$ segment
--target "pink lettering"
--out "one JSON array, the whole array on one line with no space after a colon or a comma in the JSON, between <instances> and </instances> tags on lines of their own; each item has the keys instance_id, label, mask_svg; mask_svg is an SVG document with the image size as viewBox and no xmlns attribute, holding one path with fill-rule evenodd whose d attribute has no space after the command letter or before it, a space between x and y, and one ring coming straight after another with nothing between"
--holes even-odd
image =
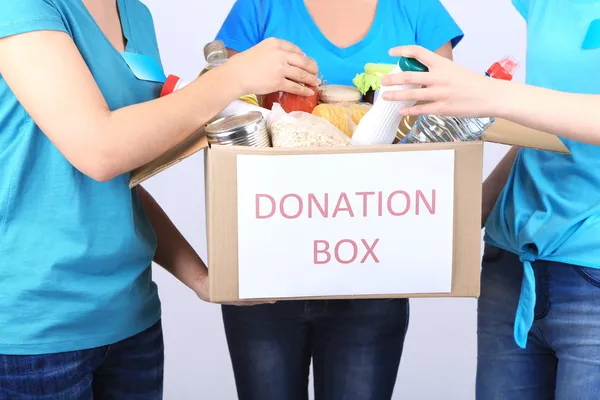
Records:
<instances>
[{"instance_id":1,"label":"pink lettering","mask_svg":"<svg viewBox=\"0 0 600 400\"><path fill-rule=\"evenodd\" d=\"M275 200L272 196L265 194L256 194L256 218L259 219L266 219L271 218L275 214L276 208L276 204ZM260 210L260 198L264 198L269 200L271 204L271 210L268 214L264 215L261 215Z\"/></svg>"},{"instance_id":2,"label":"pink lettering","mask_svg":"<svg viewBox=\"0 0 600 400\"><path fill-rule=\"evenodd\" d=\"M362 196L363 198L363 217L367 217L368 205L368 196L373 195L375 195L375 192L357 192L356 195L358 196Z\"/></svg>"},{"instance_id":3,"label":"pink lettering","mask_svg":"<svg viewBox=\"0 0 600 400\"><path fill-rule=\"evenodd\" d=\"M331 259L331 255L328 250L329 250L329 245L328 241L322 240L315 240L313 248L314 249L313 254L314 264L316 265L329 263ZM319 260L319 254L325 255L325 260ZM319 249L319 245L323 245L323 249Z\"/></svg>"},{"instance_id":4,"label":"pink lettering","mask_svg":"<svg viewBox=\"0 0 600 400\"><path fill-rule=\"evenodd\" d=\"M354 217L354 213L351 207L346 193L342 191L339 198L335 209L332 216L334 218L336 217L338 213L344 211L348 212L350 217ZM342 207L342 202L344 202L346 207Z\"/></svg>"},{"instance_id":5,"label":"pink lettering","mask_svg":"<svg viewBox=\"0 0 600 400\"><path fill-rule=\"evenodd\" d=\"M341 264L349 264L353 263L356 259L358 255L358 247L356 243L352 240L349 239L345 239L338 242L335 247L335 257L337 261ZM349 260L344 260L340 257L340 253L339 249L343 243L347 243L351 245L353 250L352 256Z\"/></svg>"},{"instance_id":6,"label":"pink lettering","mask_svg":"<svg viewBox=\"0 0 600 400\"><path fill-rule=\"evenodd\" d=\"M287 219L295 219L299 217L302 213L303 209L303 203L302 199L299 195L295 194L287 194L282 197L282 198L280 202L280 212L283 217ZM296 213L297 214L287 214L284 207L285 201L290 198L295 198L298 202L298 209Z\"/></svg>"},{"instance_id":7,"label":"pink lettering","mask_svg":"<svg viewBox=\"0 0 600 400\"><path fill-rule=\"evenodd\" d=\"M409 212L411 202L410 197L408 193L402 190L400 190L391 193L388 198L387 204L387 208L389 213L394 216L402 216ZM399 212L395 212L392 207L393 198L397 195L403 195L405 198L405 207L403 211Z\"/></svg>"},{"instance_id":8,"label":"pink lettering","mask_svg":"<svg viewBox=\"0 0 600 400\"><path fill-rule=\"evenodd\" d=\"M361 239L363 245L365 246L366 252L364 256L361 261L361 263L365 263L369 257L372 257L375 263L379 263L379 260L375 254L375 246L379 243L379 239L376 239L370 246L369 244L365 239Z\"/></svg>"},{"instance_id":9,"label":"pink lettering","mask_svg":"<svg viewBox=\"0 0 600 400\"><path fill-rule=\"evenodd\" d=\"M420 215L420 208L421 200L425 205L425 206L431 215L435 215L436 211L436 190L432 188L431 202L428 201L424 194L421 190L417 190L416 193L417 198L416 203L416 215Z\"/></svg>"},{"instance_id":10,"label":"pink lettering","mask_svg":"<svg viewBox=\"0 0 600 400\"><path fill-rule=\"evenodd\" d=\"M324 206L320 206L322 205L317 200L315 195L311 193L311 194L308 195L309 206L308 204L308 218L313 218L313 205L315 205L322 217L327 218L328 218L328 211L329 207L328 206L329 202L328 201L329 197L327 193L324 196Z\"/></svg>"}]
</instances>

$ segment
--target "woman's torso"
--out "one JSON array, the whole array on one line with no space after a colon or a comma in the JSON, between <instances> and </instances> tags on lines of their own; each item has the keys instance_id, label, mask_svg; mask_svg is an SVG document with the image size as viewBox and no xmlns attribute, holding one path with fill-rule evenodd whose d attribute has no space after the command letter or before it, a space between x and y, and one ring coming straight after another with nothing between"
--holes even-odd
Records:
<instances>
[{"instance_id":1,"label":"woman's torso","mask_svg":"<svg viewBox=\"0 0 600 400\"><path fill-rule=\"evenodd\" d=\"M562 139L570 151L570 155L525 149L520 151L505 189L501 195L486 225L486 241L518 254L539 259L558 261L570 264L600 268L600 147ZM600 19L600 0L556 0L549 2L538 0L523 1L515 0L515 4L524 6L528 28L527 83L534 85L567 92L587 94L600 94L600 80L597 75L600 64L600 48L582 49L587 33L600 36L600 28L594 32L589 32L592 21Z\"/></svg>"},{"instance_id":2,"label":"woman's torso","mask_svg":"<svg viewBox=\"0 0 600 400\"><path fill-rule=\"evenodd\" d=\"M398 60L388 55L390 48L401 45L419 44L432 50L436 50L451 40L456 45L462 37L462 32L438 0L378 0L372 25L362 40L345 48L341 48L332 43L321 31L315 22L303 0L238 0L234 6L217 37L233 50L243 51L268 37L274 37L292 42L299 47L310 57L316 60L319 66L319 73L325 81L331 84L352 85L352 79L359 73L364 72L364 65L368 63L394 63ZM336 14L329 18L340 18Z\"/></svg>"},{"instance_id":3,"label":"woman's torso","mask_svg":"<svg viewBox=\"0 0 600 400\"><path fill-rule=\"evenodd\" d=\"M11 354L48 353L88 348L115 342L147 328L159 319L160 309L156 288L152 281L150 264L155 250L156 239L139 201L137 192L129 190L127 174L104 183L97 182L78 172L40 130L22 107L0 76L0 223L0 280L3 288L0 292L0 353ZM156 98L160 89L159 84L137 80L119 53L109 41L80 0L37 0L27 9L13 9L10 18L25 31L38 30L34 21L42 19L53 22L56 30L65 30L73 39L91 71L111 111ZM149 11L137 0L119 0L118 4L128 51L148 55L160 62L153 24ZM87 134L83 126L80 134Z\"/></svg>"}]
</instances>

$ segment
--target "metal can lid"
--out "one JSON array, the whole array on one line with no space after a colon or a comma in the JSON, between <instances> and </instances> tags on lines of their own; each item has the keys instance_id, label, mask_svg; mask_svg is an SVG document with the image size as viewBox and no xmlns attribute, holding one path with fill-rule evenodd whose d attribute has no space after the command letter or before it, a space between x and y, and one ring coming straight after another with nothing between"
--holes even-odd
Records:
<instances>
[{"instance_id":1,"label":"metal can lid","mask_svg":"<svg viewBox=\"0 0 600 400\"><path fill-rule=\"evenodd\" d=\"M205 45L204 49L203 49L205 60L209 61L208 60L211 55L215 53L221 53L225 55L227 55L227 50L223 42L219 40L215 40Z\"/></svg>"},{"instance_id":2,"label":"metal can lid","mask_svg":"<svg viewBox=\"0 0 600 400\"><path fill-rule=\"evenodd\" d=\"M216 135L229 133L241 130L248 130L247 128L260 122L263 118L263 114L258 111L250 111L250 112L219 119L208 125L205 130L208 135Z\"/></svg>"}]
</instances>

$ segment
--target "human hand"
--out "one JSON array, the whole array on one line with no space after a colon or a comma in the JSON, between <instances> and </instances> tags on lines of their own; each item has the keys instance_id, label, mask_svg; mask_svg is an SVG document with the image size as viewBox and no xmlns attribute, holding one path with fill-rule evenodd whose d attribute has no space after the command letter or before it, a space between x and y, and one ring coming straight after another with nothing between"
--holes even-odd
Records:
<instances>
[{"instance_id":1,"label":"human hand","mask_svg":"<svg viewBox=\"0 0 600 400\"><path fill-rule=\"evenodd\" d=\"M200 299L207 302L210 302L210 293L209 278L207 274L202 274L197 280L193 288L192 288ZM276 301L245 301L243 302L238 302L222 303L229 305L246 306L250 306L262 304L274 304Z\"/></svg>"},{"instance_id":2,"label":"human hand","mask_svg":"<svg viewBox=\"0 0 600 400\"><path fill-rule=\"evenodd\" d=\"M498 93L505 82L487 77L473 72L444 57L438 55L420 46L402 46L390 50L390 55L397 57L415 58L428 67L429 72L403 72L382 77L381 84L385 86L415 84L423 87L398 91L387 91L382 94L383 99L397 101L416 101L420 104L400 110L402 115L417 115L428 114L445 116L468 117L487 117L498 115L498 106L495 102L502 98L502 94Z\"/></svg>"},{"instance_id":3,"label":"human hand","mask_svg":"<svg viewBox=\"0 0 600 400\"><path fill-rule=\"evenodd\" d=\"M279 91L306 96L313 95L313 91L306 86L317 87L321 81L317 78L318 68L316 62L308 57L296 46L286 41L272 38L268 38L246 51L235 55L224 65L231 69L230 76L238 82L243 93L246 94L250 93L261 95Z\"/></svg>"}]
</instances>

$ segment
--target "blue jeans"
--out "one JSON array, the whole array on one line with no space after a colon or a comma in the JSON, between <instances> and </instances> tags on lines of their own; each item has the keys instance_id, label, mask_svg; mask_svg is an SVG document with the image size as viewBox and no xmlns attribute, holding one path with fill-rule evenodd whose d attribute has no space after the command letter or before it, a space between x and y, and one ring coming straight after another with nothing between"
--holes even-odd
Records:
<instances>
[{"instance_id":1,"label":"blue jeans","mask_svg":"<svg viewBox=\"0 0 600 400\"><path fill-rule=\"evenodd\" d=\"M160 322L151 328L133 337L111 345L93 349L63 353L29 356L0 355L0 400L162 400L163 374L163 340Z\"/></svg>"},{"instance_id":2,"label":"blue jeans","mask_svg":"<svg viewBox=\"0 0 600 400\"><path fill-rule=\"evenodd\" d=\"M478 343L477 400L542 400L547 399L570 400L600 399L600 270L552 262L541 261L533 263L536 280L536 291L535 320L529 335L526 349L520 349L513 340L513 326L523 275L523 267L517 255L487 245L483 261L481 296L479 300L478 321Z\"/></svg>"},{"instance_id":3,"label":"blue jeans","mask_svg":"<svg viewBox=\"0 0 600 400\"><path fill-rule=\"evenodd\" d=\"M235 376L239 400L308 400L309 366L313 361L315 400L383 400L391 398L396 379L409 317L408 301L404 299L385 300L283 301L278 303L248 307L222 306L225 329Z\"/></svg>"}]
</instances>

